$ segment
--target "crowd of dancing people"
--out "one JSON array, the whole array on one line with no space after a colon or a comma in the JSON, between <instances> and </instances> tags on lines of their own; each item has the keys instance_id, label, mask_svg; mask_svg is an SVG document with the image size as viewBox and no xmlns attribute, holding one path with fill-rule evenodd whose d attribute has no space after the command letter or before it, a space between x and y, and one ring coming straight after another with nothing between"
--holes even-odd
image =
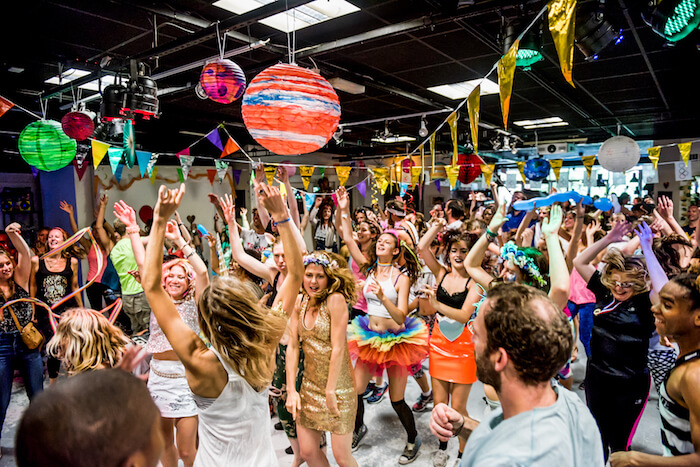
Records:
<instances>
[{"instance_id":1,"label":"crowd of dancing people","mask_svg":"<svg viewBox=\"0 0 700 467\"><path fill-rule=\"evenodd\" d=\"M311 210L258 176L253 183L255 209L241 208L231 194L200 200L215 211L215 233L184 224L178 210L187 189L160 187L149 225L140 225L133 207L101 195L91 230L75 244L61 228L41 229L31 249L16 222L6 226L7 242L0 251L0 390L2 423L10 403L14 370L19 370L30 402L17 429L15 454L18 466L256 466L278 466L271 434L275 415L290 444L291 465L328 466L327 442L338 466L358 466L354 452L382 431L381 421L365 424L365 406L388 399L405 433L405 447L396 460L400 465L412 463L428 445L434 467L505 465L556 466L700 465L700 255L697 205L690 206L685 227L674 216L673 202L665 197L628 200L607 213L573 201L518 212L512 203L526 197L521 191L500 200L495 186L466 200L448 199L418 213L410 195L389 200L384 207L351 207L351 195L342 187L331 193L324 178ZM659 397L661 456L630 450L653 384ZM584 400L573 392L573 363L580 347L585 354ZM476 380L484 384L484 415L468 413L467 403ZM431 410L431 440L419 437L414 413ZM88 305L81 300L78 263L88 258ZM409 377L421 387L418 400L405 401ZM71 204L60 202L74 232L80 232ZM288 195L294 192L284 168L276 176ZM450 438L457 437L458 455L452 460L446 450ZM35 328L43 334L44 344L37 344ZM51 383L44 392L44 369ZM114 306L123 309L115 320Z\"/></svg>"}]
</instances>

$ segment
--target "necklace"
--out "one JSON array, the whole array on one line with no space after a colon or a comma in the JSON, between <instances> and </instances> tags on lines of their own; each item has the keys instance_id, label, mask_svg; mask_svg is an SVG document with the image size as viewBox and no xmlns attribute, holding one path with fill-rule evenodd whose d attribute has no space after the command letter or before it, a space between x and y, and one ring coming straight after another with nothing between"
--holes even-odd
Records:
<instances>
[{"instance_id":1,"label":"necklace","mask_svg":"<svg viewBox=\"0 0 700 467\"><path fill-rule=\"evenodd\" d=\"M380 267L391 267L392 265L392 263L383 263L377 262L377 266Z\"/></svg>"}]
</instances>

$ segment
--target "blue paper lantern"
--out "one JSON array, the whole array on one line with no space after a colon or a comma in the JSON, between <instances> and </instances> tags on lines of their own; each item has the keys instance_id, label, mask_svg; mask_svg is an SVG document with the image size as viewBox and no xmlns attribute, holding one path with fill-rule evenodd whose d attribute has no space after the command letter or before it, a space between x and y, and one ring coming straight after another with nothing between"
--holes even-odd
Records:
<instances>
[{"instance_id":1,"label":"blue paper lantern","mask_svg":"<svg viewBox=\"0 0 700 467\"><path fill-rule=\"evenodd\" d=\"M533 159L528 161L527 161L524 167L524 173L526 177L530 180L535 181L540 181L545 179L548 175L551 167L549 162L544 159Z\"/></svg>"}]
</instances>

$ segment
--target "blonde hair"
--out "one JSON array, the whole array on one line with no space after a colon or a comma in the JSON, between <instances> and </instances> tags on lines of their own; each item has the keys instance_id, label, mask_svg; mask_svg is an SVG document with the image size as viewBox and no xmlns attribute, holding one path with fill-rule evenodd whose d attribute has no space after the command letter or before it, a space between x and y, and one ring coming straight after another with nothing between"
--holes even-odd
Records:
<instances>
[{"instance_id":1,"label":"blonde hair","mask_svg":"<svg viewBox=\"0 0 700 467\"><path fill-rule=\"evenodd\" d=\"M356 283L353 275L343 257L337 254L323 251L315 251L304 257L305 268L310 264L321 265L328 280L328 286L324 289L319 291L315 297L316 303L320 304L326 301L331 294L338 293L342 294L348 303L352 305L357 301L356 289ZM302 286L302 294L307 295L306 291Z\"/></svg>"},{"instance_id":2,"label":"blonde hair","mask_svg":"<svg viewBox=\"0 0 700 467\"><path fill-rule=\"evenodd\" d=\"M166 280L168 279L173 268L177 266L182 268L187 279L187 288L181 300L186 300L193 296L195 291L195 272L193 267L188 260L179 258L166 262L162 267L162 276L161 285L163 289L167 291L166 287Z\"/></svg>"},{"instance_id":3,"label":"blonde hair","mask_svg":"<svg viewBox=\"0 0 700 467\"><path fill-rule=\"evenodd\" d=\"M628 281L633 284L633 295L650 291L649 282L649 278L645 261L642 257L625 255L617 249L611 248L606 254L603 259L605 266L601 275L601 283L610 290L614 289L615 284L611 276L613 272L618 272L624 274L628 277Z\"/></svg>"},{"instance_id":4,"label":"blonde hair","mask_svg":"<svg viewBox=\"0 0 700 467\"><path fill-rule=\"evenodd\" d=\"M277 345L286 327L286 318L259 304L252 285L233 277L215 276L202 293L198 304L200 328L204 336L223 359L256 390L260 390L270 384L274 370L274 363L270 356L274 354Z\"/></svg>"},{"instance_id":5,"label":"blonde hair","mask_svg":"<svg viewBox=\"0 0 700 467\"><path fill-rule=\"evenodd\" d=\"M100 313L94 310L83 308L73 308L64 312L61 317L54 336L47 344L47 353L62 360L69 374L74 374L116 365L130 341L123 332Z\"/></svg>"}]
</instances>

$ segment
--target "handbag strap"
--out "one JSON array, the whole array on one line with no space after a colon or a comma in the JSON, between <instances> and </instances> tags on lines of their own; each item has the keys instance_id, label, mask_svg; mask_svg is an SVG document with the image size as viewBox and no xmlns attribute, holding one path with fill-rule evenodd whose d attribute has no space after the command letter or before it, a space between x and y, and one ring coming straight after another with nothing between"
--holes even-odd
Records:
<instances>
[{"instance_id":1,"label":"handbag strap","mask_svg":"<svg viewBox=\"0 0 700 467\"><path fill-rule=\"evenodd\" d=\"M12 317L19 332L22 332L23 329L22 329L18 320L13 310L13 308L14 307L10 306L8 308L10 311Z\"/></svg>"}]
</instances>

